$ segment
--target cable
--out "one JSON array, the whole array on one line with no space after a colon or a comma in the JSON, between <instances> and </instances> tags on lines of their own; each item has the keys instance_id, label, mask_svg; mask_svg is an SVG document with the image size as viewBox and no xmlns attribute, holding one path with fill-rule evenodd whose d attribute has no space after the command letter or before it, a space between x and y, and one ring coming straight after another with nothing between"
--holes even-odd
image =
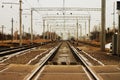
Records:
<instances>
[{"instance_id":1,"label":"cable","mask_svg":"<svg viewBox=\"0 0 120 80\"><path fill-rule=\"evenodd\" d=\"M33 7L29 2L28 0L23 0L26 2L27 2L31 9ZM34 12L38 12L36 13L41 14L37 11Z\"/></svg>"}]
</instances>

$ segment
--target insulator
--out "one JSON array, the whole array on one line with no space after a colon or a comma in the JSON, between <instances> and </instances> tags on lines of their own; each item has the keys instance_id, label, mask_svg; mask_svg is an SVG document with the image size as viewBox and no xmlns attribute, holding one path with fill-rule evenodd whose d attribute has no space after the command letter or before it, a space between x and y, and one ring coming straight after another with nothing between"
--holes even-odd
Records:
<instances>
[{"instance_id":1,"label":"insulator","mask_svg":"<svg viewBox=\"0 0 120 80\"><path fill-rule=\"evenodd\" d=\"M2 5L2 8L4 8L4 5Z\"/></svg>"},{"instance_id":2,"label":"insulator","mask_svg":"<svg viewBox=\"0 0 120 80\"><path fill-rule=\"evenodd\" d=\"M9 8L12 8L12 4L11 7Z\"/></svg>"}]
</instances>

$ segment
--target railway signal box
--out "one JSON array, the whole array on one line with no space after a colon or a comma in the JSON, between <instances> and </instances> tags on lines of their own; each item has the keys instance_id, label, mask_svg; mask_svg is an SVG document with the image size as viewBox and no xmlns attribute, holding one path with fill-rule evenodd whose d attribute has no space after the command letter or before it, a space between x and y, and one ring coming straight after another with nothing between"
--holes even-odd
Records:
<instances>
[{"instance_id":1,"label":"railway signal box","mask_svg":"<svg viewBox=\"0 0 120 80\"><path fill-rule=\"evenodd\" d=\"M112 48L112 54L115 55L117 54L117 34L114 34L112 37L112 46L111 44Z\"/></svg>"},{"instance_id":2,"label":"railway signal box","mask_svg":"<svg viewBox=\"0 0 120 80\"><path fill-rule=\"evenodd\" d=\"M117 55L120 56L120 34L114 34L112 37L112 53L113 55Z\"/></svg>"},{"instance_id":3,"label":"railway signal box","mask_svg":"<svg viewBox=\"0 0 120 80\"><path fill-rule=\"evenodd\" d=\"M117 34L117 55L119 55L120 57L120 34Z\"/></svg>"},{"instance_id":4,"label":"railway signal box","mask_svg":"<svg viewBox=\"0 0 120 80\"><path fill-rule=\"evenodd\" d=\"M120 10L120 1L117 1L117 10Z\"/></svg>"}]
</instances>

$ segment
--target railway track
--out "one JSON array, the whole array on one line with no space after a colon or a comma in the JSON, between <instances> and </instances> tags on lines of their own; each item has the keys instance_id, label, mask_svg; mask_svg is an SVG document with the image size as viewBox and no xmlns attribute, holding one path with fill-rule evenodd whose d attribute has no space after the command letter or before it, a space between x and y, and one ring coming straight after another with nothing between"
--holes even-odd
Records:
<instances>
[{"instance_id":1,"label":"railway track","mask_svg":"<svg viewBox=\"0 0 120 80\"><path fill-rule=\"evenodd\" d=\"M38 74L38 73L42 68L48 61L54 54L55 52L56 54L56 52L59 48L61 44L59 44L59 45L52 49L49 53L49 54L44 57L41 62L36 65L41 65L39 67L35 69L33 73L29 75L30 76L24 79L26 80L33 80L31 79L35 78L36 74Z\"/></svg>"},{"instance_id":2,"label":"railway track","mask_svg":"<svg viewBox=\"0 0 120 80\"><path fill-rule=\"evenodd\" d=\"M46 55L38 65L40 66L36 68L32 74L27 75L25 78L25 80L43 80L41 79L42 71L44 72L44 70L43 70L45 66L50 65L61 66L59 65L70 66L72 65L72 66L76 65L75 66L79 65L83 67L84 70L87 75L87 76L89 79L90 80L100 80L100 77L95 74L90 67L91 66L90 63L85 60L86 59L82 57L84 56L79 55L79 52L71 45L69 44L71 43L62 42L64 43L60 44L50 51L49 54ZM42 79L45 80L47 79Z\"/></svg>"},{"instance_id":3,"label":"railway track","mask_svg":"<svg viewBox=\"0 0 120 80\"><path fill-rule=\"evenodd\" d=\"M22 47L9 48L1 50L0 51L0 57L3 57L9 55L14 54L18 52L22 51L33 48L43 45L43 43L41 44L40 42L39 44L35 44L20 46Z\"/></svg>"},{"instance_id":4,"label":"railway track","mask_svg":"<svg viewBox=\"0 0 120 80\"><path fill-rule=\"evenodd\" d=\"M15 56L23 55L31 51L32 50L33 50L40 47L41 45L41 47L45 45L43 44L46 44L45 47L46 45L47 47L47 43L41 43L37 44L25 45L24 46L13 48L4 49L0 51L0 63L6 62L5 61L10 59L11 58ZM48 45L51 44L53 43L49 43ZM14 61L13 60L13 62L14 62ZM10 65L10 62L9 63ZM19 62L18 61L18 63L19 63Z\"/></svg>"},{"instance_id":5,"label":"railway track","mask_svg":"<svg viewBox=\"0 0 120 80\"><path fill-rule=\"evenodd\" d=\"M89 62L84 59L82 55L80 55L78 51L72 46L69 48L73 48L72 49L77 57L79 58L82 63L82 64L90 76L91 78L91 80L100 80L100 78L92 71L90 67L91 65Z\"/></svg>"},{"instance_id":6,"label":"railway track","mask_svg":"<svg viewBox=\"0 0 120 80\"><path fill-rule=\"evenodd\" d=\"M105 65L98 60L94 58L87 53L80 49L80 47L76 47L66 41L64 41L61 43L59 42L47 44L48 45L41 46L26 52L23 52L17 55L17 54L12 56L6 60L2 61L1 60L0 69L0 80L4 79L5 77L5 80L9 80L9 78L12 80L114 80L114 78L117 80L119 80L119 76L120 68L114 65ZM97 62L96 63L96 65L95 65L93 61ZM112 77L111 74L114 74ZM111 77L113 78L108 78ZM117 75L118 77L116 77Z\"/></svg>"}]
</instances>

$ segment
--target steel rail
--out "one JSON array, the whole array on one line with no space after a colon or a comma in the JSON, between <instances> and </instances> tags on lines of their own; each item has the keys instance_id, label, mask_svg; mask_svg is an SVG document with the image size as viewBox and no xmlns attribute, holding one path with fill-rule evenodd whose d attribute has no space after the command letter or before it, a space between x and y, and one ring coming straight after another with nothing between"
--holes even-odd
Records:
<instances>
[{"instance_id":1,"label":"steel rail","mask_svg":"<svg viewBox=\"0 0 120 80\"><path fill-rule=\"evenodd\" d=\"M36 65L40 65L33 71L35 72L33 72L29 75L28 75L23 79L26 80L32 80L37 73L42 69L45 64L50 58L59 48L61 45L60 43L59 45L54 48L44 57L43 58L42 60L41 58L41 62Z\"/></svg>"},{"instance_id":2,"label":"steel rail","mask_svg":"<svg viewBox=\"0 0 120 80\"><path fill-rule=\"evenodd\" d=\"M14 54L21 51L29 49L40 46L40 44L36 45L29 45L20 47L7 49L8 50L4 50L0 52L0 57L2 57L8 55Z\"/></svg>"},{"instance_id":3,"label":"steel rail","mask_svg":"<svg viewBox=\"0 0 120 80\"><path fill-rule=\"evenodd\" d=\"M94 80L102 80L102 78L100 76L96 75L96 74L90 67L89 63L82 57L81 56L80 54L79 56L79 52L71 45L69 44L71 43L68 43L71 49L72 51L73 49L74 54L79 58L83 65L87 70L90 74Z\"/></svg>"}]
</instances>

